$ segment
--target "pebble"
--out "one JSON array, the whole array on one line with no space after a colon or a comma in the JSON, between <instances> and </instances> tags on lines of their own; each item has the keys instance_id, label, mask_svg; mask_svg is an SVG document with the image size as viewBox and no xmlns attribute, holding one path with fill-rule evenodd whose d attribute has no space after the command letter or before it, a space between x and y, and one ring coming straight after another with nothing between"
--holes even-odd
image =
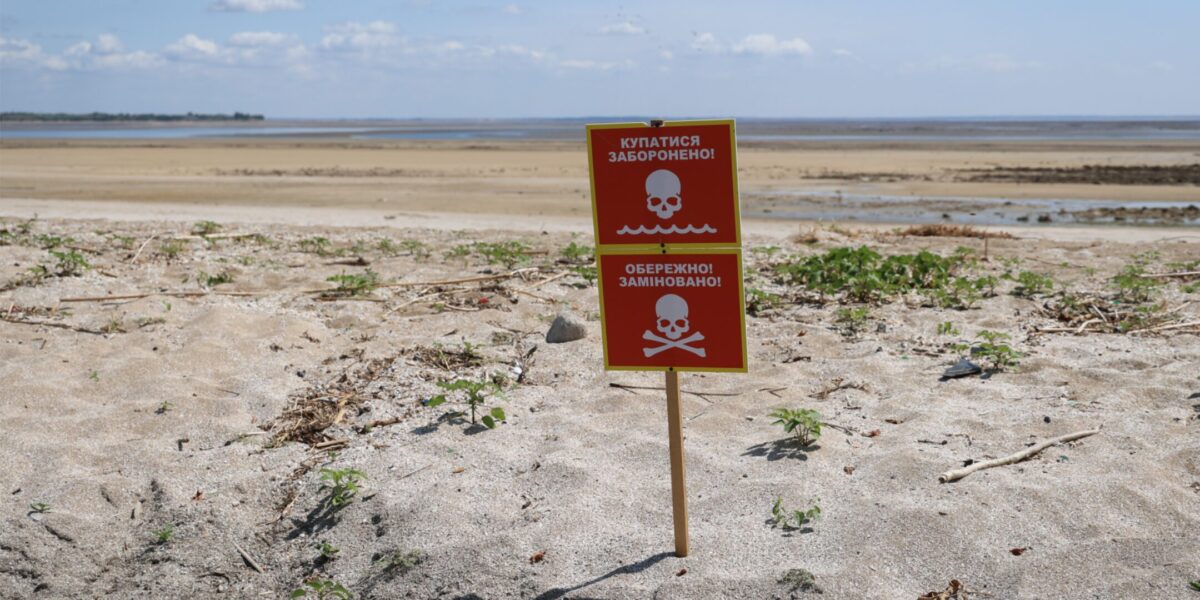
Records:
<instances>
[{"instance_id":1,"label":"pebble","mask_svg":"<svg viewBox=\"0 0 1200 600\"><path fill-rule=\"evenodd\" d=\"M569 313L562 313L557 316L551 325L545 337L547 343L562 343L569 342L585 338L587 334L586 325L584 321L578 317Z\"/></svg>"}]
</instances>

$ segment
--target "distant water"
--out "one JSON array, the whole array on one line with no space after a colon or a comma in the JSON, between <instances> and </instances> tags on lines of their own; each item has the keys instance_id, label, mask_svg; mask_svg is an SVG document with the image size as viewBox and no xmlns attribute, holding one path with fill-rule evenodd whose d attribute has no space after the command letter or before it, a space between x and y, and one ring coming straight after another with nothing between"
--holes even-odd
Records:
<instances>
[{"instance_id":1,"label":"distant water","mask_svg":"<svg viewBox=\"0 0 1200 600\"><path fill-rule=\"evenodd\" d=\"M872 142L969 141L988 142L1015 141L1200 141L1200 117L1165 119L1131 118L1109 119L904 119L880 120L816 119L793 120L738 119L738 137L741 142ZM475 120L379 120L359 121L271 120L252 124L209 125L126 123L0 123L0 139L177 139L271 137L311 137L353 139L396 139L461 141L511 139L555 140L582 140L587 122L638 121L628 117L599 117L587 119Z\"/></svg>"}]
</instances>

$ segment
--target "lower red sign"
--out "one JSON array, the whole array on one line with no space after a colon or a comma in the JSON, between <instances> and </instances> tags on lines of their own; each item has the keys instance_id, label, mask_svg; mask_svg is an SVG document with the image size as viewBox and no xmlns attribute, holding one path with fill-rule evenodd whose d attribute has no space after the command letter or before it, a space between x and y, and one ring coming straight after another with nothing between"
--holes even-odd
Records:
<instances>
[{"instance_id":1,"label":"lower red sign","mask_svg":"<svg viewBox=\"0 0 1200 600\"><path fill-rule=\"evenodd\" d=\"M726 250L708 250L703 253L656 254L612 253L599 256L601 312L606 368L619 370L746 371L744 312L740 250Z\"/></svg>"}]
</instances>

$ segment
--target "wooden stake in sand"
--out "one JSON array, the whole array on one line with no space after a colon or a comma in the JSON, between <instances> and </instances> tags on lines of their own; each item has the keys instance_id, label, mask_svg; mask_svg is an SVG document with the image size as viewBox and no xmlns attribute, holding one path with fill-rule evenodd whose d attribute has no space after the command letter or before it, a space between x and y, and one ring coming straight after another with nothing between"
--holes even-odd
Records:
<instances>
[{"instance_id":1,"label":"wooden stake in sand","mask_svg":"<svg viewBox=\"0 0 1200 600\"><path fill-rule=\"evenodd\" d=\"M938 476L939 483L952 482L963 478L976 471L1020 462L1029 458L1052 446L1076 440L1093 435L1100 432L1100 428L1080 431L1048 440L1006 457L974 463L966 467L946 472Z\"/></svg>"},{"instance_id":2,"label":"wooden stake in sand","mask_svg":"<svg viewBox=\"0 0 1200 600\"><path fill-rule=\"evenodd\" d=\"M676 557L686 557L689 551L688 534L688 517L686 491L686 478L681 414L682 410L678 371L668 370L665 375L671 470L675 547Z\"/></svg>"}]
</instances>

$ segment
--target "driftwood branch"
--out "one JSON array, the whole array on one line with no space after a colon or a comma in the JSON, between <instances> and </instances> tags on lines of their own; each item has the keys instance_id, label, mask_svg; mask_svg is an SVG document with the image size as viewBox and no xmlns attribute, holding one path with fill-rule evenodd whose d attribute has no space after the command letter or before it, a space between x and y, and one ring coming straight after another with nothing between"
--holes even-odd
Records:
<instances>
[{"instance_id":1,"label":"driftwood branch","mask_svg":"<svg viewBox=\"0 0 1200 600\"><path fill-rule=\"evenodd\" d=\"M260 574L265 572L262 566L244 549L235 541L232 541L233 545L237 551L246 563L247 565Z\"/></svg>"},{"instance_id":2,"label":"driftwood branch","mask_svg":"<svg viewBox=\"0 0 1200 600\"><path fill-rule=\"evenodd\" d=\"M965 477L976 471L1021 462L1039 453L1049 447L1087 437L1100 432L1100 428L1080 431L1044 441L1007 457L974 463L964 468L948 471L938 476L939 483L944 483L956 481Z\"/></svg>"}]
</instances>

